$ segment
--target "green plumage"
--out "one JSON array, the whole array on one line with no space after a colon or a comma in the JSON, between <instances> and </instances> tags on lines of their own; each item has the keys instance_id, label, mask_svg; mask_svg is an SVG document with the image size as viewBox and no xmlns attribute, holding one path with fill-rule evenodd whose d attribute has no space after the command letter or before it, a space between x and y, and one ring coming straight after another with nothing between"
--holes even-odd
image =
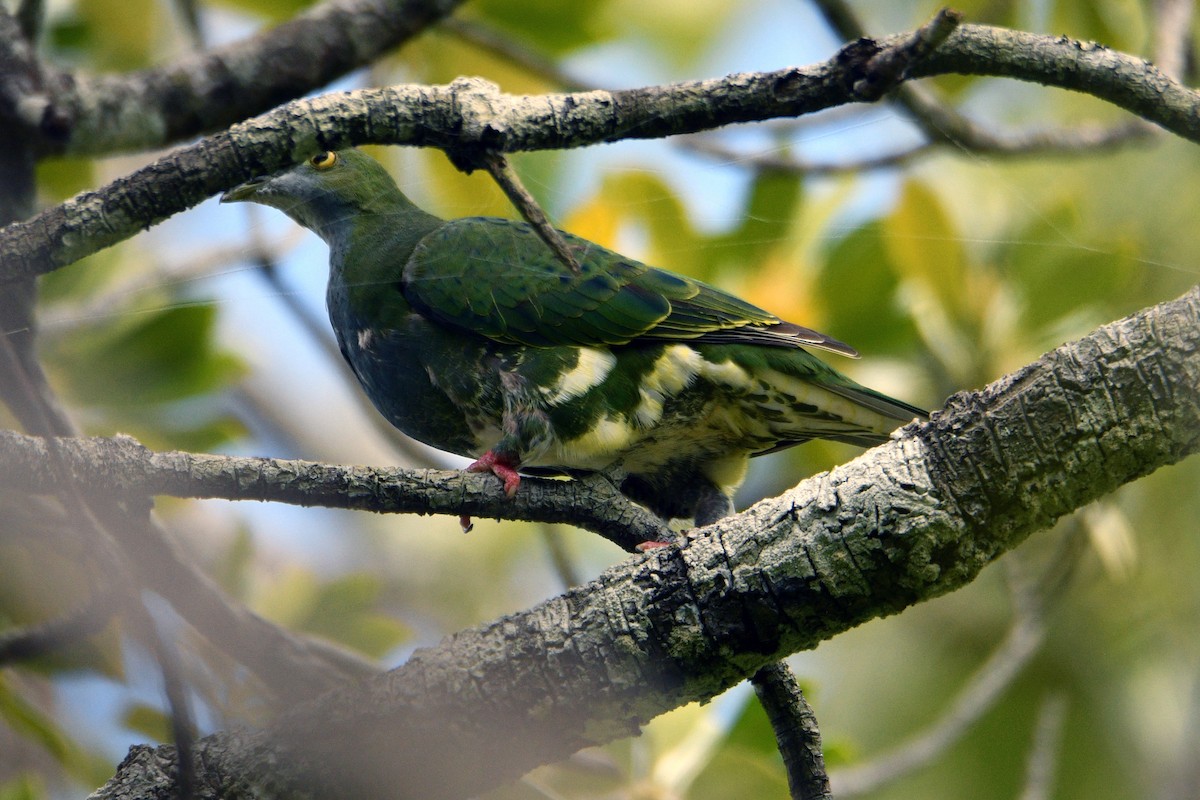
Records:
<instances>
[{"instance_id":1,"label":"green plumage","mask_svg":"<svg viewBox=\"0 0 1200 800\"><path fill-rule=\"evenodd\" d=\"M526 224L493 218L439 219L413 206L376 161L352 150L322 155L270 177L248 182L225 194L223 201L250 200L274 206L323 237L331 249L328 310L343 353L379 411L404 432L435 447L480 459L472 468L493 471L515 490L517 467L532 472L606 471L632 497L664 517L688 517L702 525L727 513L748 457L820 437L866 446L883 442L891 428L925 412L852 382L801 348L810 347L856 356L847 345L776 316L698 281L645 265L570 234L562 234L582 269L573 273Z\"/></svg>"}]
</instances>

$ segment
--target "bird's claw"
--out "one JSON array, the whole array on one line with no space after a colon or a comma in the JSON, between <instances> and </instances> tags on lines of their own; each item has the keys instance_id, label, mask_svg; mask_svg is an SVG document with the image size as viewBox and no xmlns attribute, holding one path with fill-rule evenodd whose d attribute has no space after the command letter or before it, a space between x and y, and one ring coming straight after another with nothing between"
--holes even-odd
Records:
<instances>
[{"instance_id":1,"label":"bird's claw","mask_svg":"<svg viewBox=\"0 0 1200 800\"><path fill-rule=\"evenodd\" d=\"M516 469L517 464L504 455L498 455L490 450L466 468L467 472L490 472L500 478L503 483L505 495L512 497L516 492L520 483L520 476Z\"/></svg>"}]
</instances>

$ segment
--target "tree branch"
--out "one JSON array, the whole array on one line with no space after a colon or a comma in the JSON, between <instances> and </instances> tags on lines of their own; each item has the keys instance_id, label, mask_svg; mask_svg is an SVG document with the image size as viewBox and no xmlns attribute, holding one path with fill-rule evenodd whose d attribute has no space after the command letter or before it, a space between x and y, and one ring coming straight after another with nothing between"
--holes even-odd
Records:
<instances>
[{"instance_id":1,"label":"tree branch","mask_svg":"<svg viewBox=\"0 0 1200 800\"><path fill-rule=\"evenodd\" d=\"M829 779L826 771L817 720L805 698L802 690L787 662L780 661L764 666L750 679L774 730L787 775L790 795L794 800L831 800Z\"/></svg>"},{"instance_id":2,"label":"tree branch","mask_svg":"<svg viewBox=\"0 0 1200 800\"><path fill-rule=\"evenodd\" d=\"M269 501L390 513L470 515L547 522L563 522L594 530L628 551L643 542L672 536L661 520L623 497L612 483L599 476L569 481L524 477L516 497L508 498L493 477L456 470L417 470L329 465L308 461L222 456L174 451L154 453L129 437L55 439L55 451L63 470L56 470L46 440L0 429L0 468L8 488L31 493L55 493L72 484L121 496L163 495L193 498Z\"/></svg>"},{"instance_id":3,"label":"tree branch","mask_svg":"<svg viewBox=\"0 0 1200 800\"><path fill-rule=\"evenodd\" d=\"M853 87L879 53L907 45L912 35L854 42L823 64L631 90L519 97L501 94L494 85L478 79L461 79L447 86L399 86L334 94L293 102L175 152L130 175L0 230L0 281L48 272L120 241L245 179L275 171L320 150L371 142L431 146L452 150L475 147L504 152L573 147L632 138L655 138L710 129L721 125L800 115L859 100ZM990 27L963 25L909 69L914 77L950 73L1004 76L1090 93L1137 114L1184 137L1200 142L1200 96L1142 59L1092 44Z\"/></svg>"},{"instance_id":4,"label":"tree branch","mask_svg":"<svg viewBox=\"0 0 1200 800\"><path fill-rule=\"evenodd\" d=\"M1200 449L1200 286L1181 297L1108 325L977 392L958 394L926 424L904 428L894 441L711 527L681 548L662 548L619 564L590 583L523 613L459 633L384 676L335 691L260 733L217 733L199 744L200 780L219 792L254 785L259 796L375 796L453 798L477 793L584 747L634 733L646 720L687 702L711 698L769 663L871 619L953 590L972 580L984 566L1057 518L1128 482ZM117 797L138 769L172 764L170 748L135 748L114 781L94 797Z\"/></svg>"},{"instance_id":5,"label":"tree branch","mask_svg":"<svg viewBox=\"0 0 1200 800\"><path fill-rule=\"evenodd\" d=\"M387 51L407 41L454 10L463 0L326 0L273 29L214 51L193 53L164 66L120 75L59 74L47 82L55 87L49 105L55 125L42 146L46 154L96 155L155 148L225 127L278 104L316 90L348 72L371 63Z\"/></svg>"},{"instance_id":6,"label":"tree branch","mask_svg":"<svg viewBox=\"0 0 1200 800\"><path fill-rule=\"evenodd\" d=\"M948 145L979 154L1006 156L1028 156L1044 154L1073 155L1111 148L1147 138L1155 132L1152 126L1139 118L1112 126L1087 125L1014 132L978 124L940 100L931 88L912 82L899 86L893 97L928 138L927 145L908 151L913 154L934 152L934 145ZM815 0L817 6L835 32L847 39L857 39L867 34L852 9L843 0ZM864 162L865 169L888 165L886 157ZM1170 31L1177 40L1183 35L1178 28ZM1164 72L1173 76L1175 71L1164 67ZM1160 44L1171 44L1160 36Z\"/></svg>"},{"instance_id":7,"label":"tree branch","mask_svg":"<svg viewBox=\"0 0 1200 800\"><path fill-rule=\"evenodd\" d=\"M524 185L503 154L488 152L481 157L484 167L522 216L531 226L559 261L572 273L578 275L582 271L580 265L558 230L553 227L544 211ZM473 168L469 162L455 164L468 172Z\"/></svg>"},{"instance_id":8,"label":"tree branch","mask_svg":"<svg viewBox=\"0 0 1200 800\"><path fill-rule=\"evenodd\" d=\"M1052 795L1062 749L1062 736L1065 725L1068 701L1064 692L1050 692L1043 698L1038 713L1034 736L1027 759L1024 784L1019 800L1048 800Z\"/></svg>"}]
</instances>

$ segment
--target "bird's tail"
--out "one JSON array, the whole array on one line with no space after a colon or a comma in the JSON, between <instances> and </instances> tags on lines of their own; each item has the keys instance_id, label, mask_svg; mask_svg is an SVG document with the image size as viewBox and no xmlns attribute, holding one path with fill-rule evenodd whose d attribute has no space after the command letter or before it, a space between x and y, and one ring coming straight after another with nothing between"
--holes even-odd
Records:
<instances>
[{"instance_id":1,"label":"bird's tail","mask_svg":"<svg viewBox=\"0 0 1200 800\"><path fill-rule=\"evenodd\" d=\"M837 379L808 384L803 394L793 392L792 397L796 402L791 411L776 419L772 427L779 438L778 444L754 454L759 455L780 450L813 439L825 439L863 447L871 447L887 442L891 432L901 424L916 419L926 420L929 413L920 408L860 385L838 374ZM839 401L847 401L853 406L839 405ZM822 392L828 392L824 401L820 399Z\"/></svg>"}]
</instances>

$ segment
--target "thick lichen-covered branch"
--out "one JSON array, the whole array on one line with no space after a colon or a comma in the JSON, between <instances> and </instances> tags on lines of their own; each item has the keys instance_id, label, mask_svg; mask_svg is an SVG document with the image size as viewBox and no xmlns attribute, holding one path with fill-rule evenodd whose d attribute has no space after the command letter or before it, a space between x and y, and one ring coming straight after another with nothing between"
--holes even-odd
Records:
<instances>
[{"instance_id":1,"label":"thick lichen-covered branch","mask_svg":"<svg viewBox=\"0 0 1200 800\"><path fill-rule=\"evenodd\" d=\"M927 424L905 428L895 441L713 526L681 548L663 548L615 566L593 581L528 611L457 634L377 679L335 691L260 734L217 734L200 745L206 780L219 792L263 778L261 796L292 796L301 789L319 796L452 798L472 795L583 747L634 733L646 720L688 702L709 699L774 661L862 623L963 586L992 560L1060 517L1127 482L1200 450L1200 293L1199 287L1182 297L1104 327L977 392L959 394ZM131 754L129 772L172 761L171 750L143 748ZM122 774L96 797L120 796Z\"/></svg>"}]
</instances>

